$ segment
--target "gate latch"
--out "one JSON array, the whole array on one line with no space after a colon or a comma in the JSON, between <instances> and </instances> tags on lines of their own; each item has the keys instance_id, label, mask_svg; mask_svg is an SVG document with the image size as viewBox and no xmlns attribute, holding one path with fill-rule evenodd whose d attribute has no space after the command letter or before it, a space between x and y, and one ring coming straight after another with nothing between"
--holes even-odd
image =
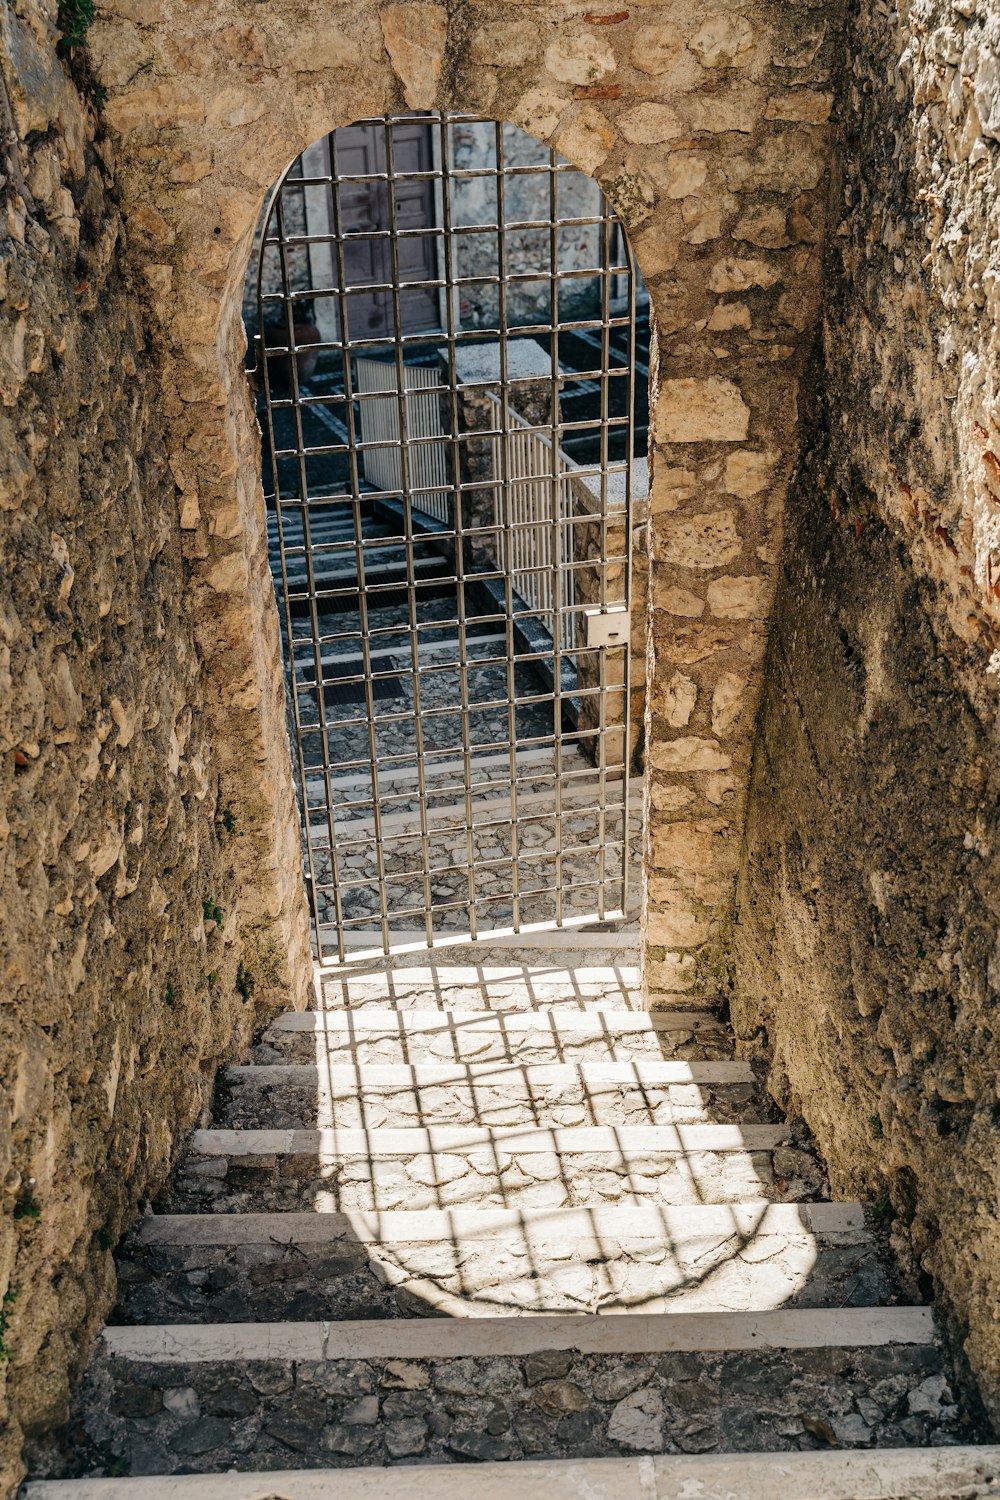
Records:
<instances>
[{"instance_id":1,"label":"gate latch","mask_svg":"<svg viewBox=\"0 0 1000 1500\"><path fill-rule=\"evenodd\" d=\"M628 644L630 632L629 628L630 620L628 608L622 604L609 606L606 610L591 608L584 610L585 626L585 646L589 648L596 647L621 647Z\"/></svg>"}]
</instances>

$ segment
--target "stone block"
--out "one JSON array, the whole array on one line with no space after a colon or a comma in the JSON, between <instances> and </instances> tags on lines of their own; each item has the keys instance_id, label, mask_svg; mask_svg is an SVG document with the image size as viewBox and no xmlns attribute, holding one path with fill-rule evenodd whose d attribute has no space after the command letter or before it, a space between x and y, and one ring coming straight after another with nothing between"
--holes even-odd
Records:
<instances>
[{"instance_id":1,"label":"stone block","mask_svg":"<svg viewBox=\"0 0 1000 1500\"><path fill-rule=\"evenodd\" d=\"M580 106L573 117L562 129L556 139L556 146L560 153L590 175L595 173L607 157L614 143L614 130L607 118L595 104L585 104Z\"/></svg>"},{"instance_id":2,"label":"stone block","mask_svg":"<svg viewBox=\"0 0 1000 1500\"><path fill-rule=\"evenodd\" d=\"M708 587L708 604L713 614L720 617L741 619L760 618L766 613L773 587L769 579L762 577L744 577L730 576L714 580Z\"/></svg>"},{"instance_id":3,"label":"stone block","mask_svg":"<svg viewBox=\"0 0 1000 1500\"><path fill-rule=\"evenodd\" d=\"M637 144L660 144L678 138L683 132L683 125L677 113L670 105L652 102L638 105L618 116L617 124L619 131L629 142Z\"/></svg>"},{"instance_id":4,"label":"stone block","mask_svg":"<svg viewBox=\"0 0 1000 1500\"><path fill-rule=\"evenodd\" d=\"M727 69L745 67L753 57L754 47L754 33L752 25L746 17L739 15L717 14L706 19L690 39L687 45L704 67L712 69L723 68Z\"/></svg>"},{"instance_id":5,"label":"stone block","mask_svg":"<svg viewBox=\"0 0 1000 1500\"><path fill-rule=\"evenodd\" d=\"M675 771L710 771L729 770L730 758L716 740L693 736L686 736L663 741L654 745L651 752L652 763L657 770Z\"/></svg>"},{"instance_id":6,"label":"stone block","mask_svg":"<svg viewBox=\"0 0 1000 1500\"><path fill-rule=\"evenodd\" d=\"M595 84L616 70L617 60L614 49L606 38L588 30L562 36L547 47L544 56L546 71L559 82L582 86Z\"/></svg>"},{"instance_id":7,"label":"stone block","mask_svg":"<svg viewBox=\"0 0 1000 1500\"><path fill-rule=\"evenodd\" d=\"M435 101L440 80L447 35L447 12L444 6L424 0L416 0L412 3L391 5L381 10L379 17L386 48L395 71L402 84L407 105L412 109L429 108Z\"/></svg>"},{"instance_id":8,"label":"stone block","mask_svg":"<svg viewBox=\"0 0 1000 1500\"><path fill-rule=\"evenodd\" d=\"M701 570L715 569L733 560L741 554L744 547L737 528L738 516L732 509L721 509L690 516L686 514L674 518L664 526L655 546L655 557L685 568ZM654 601L658 600L654 573Z\"/></svg>"},{"instance_id":9,"label":"stone block","mask_svg":"<svg viewBox=\"0 0 1000 1500\"><path fill-rule=\"evenodd\" d=\"M744 401L738 386L731 381L715 377L702 379L686 378L663 381L656 411L655 425L657 436L661 441L683 443L745 441L749 428L750 410Z\"/></svg>"}]
</instances>

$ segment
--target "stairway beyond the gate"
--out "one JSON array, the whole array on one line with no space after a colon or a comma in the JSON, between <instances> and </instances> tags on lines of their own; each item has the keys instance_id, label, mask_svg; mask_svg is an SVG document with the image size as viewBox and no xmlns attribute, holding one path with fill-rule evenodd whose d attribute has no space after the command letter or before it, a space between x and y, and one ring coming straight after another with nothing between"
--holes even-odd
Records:
<instances>
[{"instance_id":1,"label":"stairway beyond the gate","mask_svg":"<svg viewBox=\"0 0 1000 1500\"><path fill-rule=\"evenodd\" d=\"M915 1304L895 1274L884 1233L861 1203L831 1203L823 1168L802 1129L780 1118L716 1008L687 999L650 1014L642 1009L632 939L605 933L575 952L568 933L527 945L514 942L320 972L316 1011L277 1017L244 1065L220 1071L211 1126L195 1132L170 1190L118 1251L119 1303L94 1357L65 1452L49 1469L68 1478L29 1485L28 1500L186 1500L340 1497L344 1500L492 1500L504 1493L614 1499L935 1496L990 1493L1000 1451L979 1446L929 1308Z\"/></svg>"}]
</instances>

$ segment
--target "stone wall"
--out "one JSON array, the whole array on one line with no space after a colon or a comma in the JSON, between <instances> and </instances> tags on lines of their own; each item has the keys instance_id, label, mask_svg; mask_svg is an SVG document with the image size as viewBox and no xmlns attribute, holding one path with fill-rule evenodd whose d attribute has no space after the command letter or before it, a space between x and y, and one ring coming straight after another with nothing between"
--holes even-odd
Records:
<instances>
[{"instance_id":1,"label":"stone wall","mask_svg":"<svg viewBox=\"0 0 1000 1500\"><path fill-rule=\"evenodd\" d=\"M103 113L118 145L124 208L165 333L164 350L178 395L170 413L189 557L215 595L204 622L210 634L213 611L240 625L245 656L267 657L258 593L267 558L251 523L259 496L252 417L239 367L239 303L263 196L293 158L331 129L395 108L479 111L517 125L596 178L629 231L648 290L660 345L649 526L637 541L647 597L646 676L657 685L649 700L646 973L651 996L699 984L729 915L787 475L798 444L798 382L814 333L829 146L830 79L837 54L836 6L769 0L720 0L709 14L692 0L595 11L501 0L332 3L319 16L283 0L249 14L237 0L108 0L92 32L93 59L109 94ZM265 694L231 733L273 743L281 721L278 701ZM231 675L223 652L219 671L206 675L207 702L221 722Z\"/></svg>"},{"instance_id":2,"label":"stone wall","mask_svg":"<svg viewBox=\"0 0 1000 1500\"><path fill-rule=\"evenodd\" d=\"M18 1479L21 1445L65 1418L68 1387L113 1296L112 1248L140 1205L163 1185L176 1145L198 1117L219 1060L234 1054L249 1035L254 1013L287 1003L287 940L260 912L268 884L244 880L246 862L268 861L266 839L213 750L178 524L177 488L165 439L156 330L128 282L125 232L114 191L114 152L57 56L56 5L22 0L0 8L0 708L0 1493Z\"/></svg>"},{"instance_id":3,"label":"stone wall","mask_svg":"<svg viewBox=\"0 0 1000 1500\"><path fill-rule=\"evenodd\" d=\"M809 430L792 497L754 774L735 940L735 1018L771 1062L771 1088L783 1106L804 1116L826 1156L835 1192L868 1194L895 1218L896 1239L919 1277L932 1278L995 1419L1000 1418L1000 1107L998 1091L1000 988L1000 838L997 823L997 687L1000 604L1000 412L996 372L1000 254L997 225L1000 107L997 6L968 0L922 0L898 13L871 4L852 20L842 106L843 154L830 251L823 350L808 397Z\"/></svg>"}]
</instances>

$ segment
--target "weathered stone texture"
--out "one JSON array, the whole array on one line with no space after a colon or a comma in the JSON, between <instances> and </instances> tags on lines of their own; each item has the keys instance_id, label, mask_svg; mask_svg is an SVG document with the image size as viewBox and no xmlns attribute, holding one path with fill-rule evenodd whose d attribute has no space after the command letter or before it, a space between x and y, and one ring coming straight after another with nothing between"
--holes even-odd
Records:
<instances>
[{"instance_id":1,"label":"weathered stone texture","mask_svg":"<svg viewBox=\"0 0 1000 1500\"><path fill-rule=\"evenodd\" d=\"M283 2L255 11L252 29L233 4L111 0L95 33L92 55L110 90L104 113L120 150L123 201L164 326L178 391L169 445L183 460L183 510L191 554L222 590L214 606L243 627L248 657L276 649L261 598L265 560L251 523L257 496L252 417L241 385L236 317L244 271L264 195L294 157L332 128L412 102L512 121L594 175L630 232L650 294L664 392L655 426L649 525L636 532L637 657L632 678L667 682L680 670L695 688L689 723L679 727L650 700L644 734L651 743L692 735L712 743L704 762L650 771L647 869L687 884L687 872L671 863L673 821L719 818L718 861L671 937L670 913L650 896L646 971L651 997L697 983L706 973L694 956L723 937L730 896L788 471L798 442L798 380L814 334L831 126L826 123L838 35L838 8L729 0L710 14L692 3L591 13L543 4L477 0L445 9L427 4L331 6L320 21ZM702 549L678 558L673 535L715 512L727 516L726 557L716 554L709 529ZM247 708L258 741L274 742L282 705L267 692ZM231 673L208 673L205 692L219 723ZM724 676L743 685L724 716L713 714L715 687ZM211 635L213 605L205 605L204 634Z\"/></svg>"},{"instance_id":2,"label":"weathered stone texture","mask_svg":"<svg viewBox=\"0 0 1000 1500\"><path fill-rule=\"evenodd\" d=\"M68 1385L86 1358L88 1337L114 1298L111 1249L138 1205L166 1179L175 1146L198 1116L217 1061L243 1044L252 1027L251 985L266 1003L288 994L262 912L261 880L241 911L241 863L267 860L267 848L212 749L180 537L175 474L188 460L164 445L156 332L130 287L113 178L114 156L56 54L55 3L0 7L0 710L0 1293L0 1492L18 1479L21 1442L65 1418ZM168 226L151 207L130 233L164 237Z\"/></svg>"},{"instance_id":3,"label":"weathered stone texture","mask_svg":"<svg viewBox=\"0 0 1000 1500\"><path fill-rule=\"evenodd\" d=\"M998 1040L1000 926L996 700L1000 443L997 344L1000 243L997 235L996 6L923 1L898 13L867 5L852 25L841 109L844 119L840 222L833 227L823 355L809 397L810 433L792 500L755 769L737 925L735 1017L743 1034L766 1041L775 1096L809 1122L829 1163L835 1191L863 1191L893 1207L898 1241L932 1277L996 1420L1000 1413L1000 1294Z\"/></svg>"}]
</instances>

